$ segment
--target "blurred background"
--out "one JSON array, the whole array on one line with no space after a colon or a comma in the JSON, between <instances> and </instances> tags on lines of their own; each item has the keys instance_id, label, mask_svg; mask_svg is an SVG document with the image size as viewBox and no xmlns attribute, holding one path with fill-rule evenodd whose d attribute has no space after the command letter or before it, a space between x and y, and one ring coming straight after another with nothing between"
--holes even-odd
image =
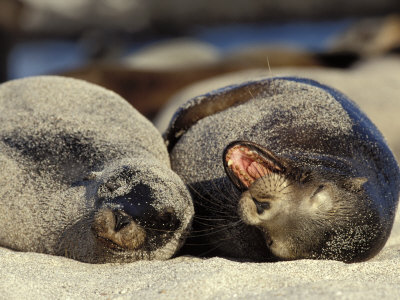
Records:
<instances>
[{"instance_id":1,"label":"blurred background","mask_svg":"<svg viewBox=\"0 0 400 300\"><path fill-rule=\"evenodd\" d=\"M194 82L227 73L254 68L265 69L266 75L275 68L283 66L350 68L355 64L378 56L395 55L400 52L400 0L392 0L196 0L0 0L0 81L35 75L54 74L76 77L101 85L117 92L151 120L171 96L184 87Z\"/></svg>"}]
</instances>

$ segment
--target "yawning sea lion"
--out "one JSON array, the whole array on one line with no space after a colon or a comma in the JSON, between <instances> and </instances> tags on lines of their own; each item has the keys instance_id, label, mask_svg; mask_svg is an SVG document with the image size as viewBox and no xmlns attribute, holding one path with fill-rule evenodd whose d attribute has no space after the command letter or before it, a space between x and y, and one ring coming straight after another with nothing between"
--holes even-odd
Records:
<instances>
[{"instance_id":1,"label":"yawning sea lion","mask_svg":"<svg viewBox=\"0 0 400 300\"><path fill-rule=\"evenodd\" d=\"M379 131L354 103L336 90L308 79L284 77L264 79L227 87L192 99L178 110L165 134L171 157L172 167L191 188L195 206L195 216L193 236L187 243L186 251L194 254L222 255L255 260L298 259L304 258L331 259L353 262L371 258L383 247L390 233L399 196L399 169L397 163Z\"/></svg>"}]
</instances>

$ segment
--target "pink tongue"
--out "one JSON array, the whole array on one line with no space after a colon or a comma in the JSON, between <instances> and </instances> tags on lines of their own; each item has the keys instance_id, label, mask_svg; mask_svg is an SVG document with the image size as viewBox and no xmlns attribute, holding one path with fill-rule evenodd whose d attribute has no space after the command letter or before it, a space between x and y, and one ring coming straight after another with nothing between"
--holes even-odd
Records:
<instances>
[{"instance_id":1,"label":"pink tongue","mask_svg":"<svg viewBox=\"0 0 400 300\"><path fill-rule=\"evenodd\" d=\"M248 167L247 170L248 174L255 179L257 179L269 173L268 169L267 169L263 166L260 164L256 162L252 162Z\"/></svg>"}]
</instances>

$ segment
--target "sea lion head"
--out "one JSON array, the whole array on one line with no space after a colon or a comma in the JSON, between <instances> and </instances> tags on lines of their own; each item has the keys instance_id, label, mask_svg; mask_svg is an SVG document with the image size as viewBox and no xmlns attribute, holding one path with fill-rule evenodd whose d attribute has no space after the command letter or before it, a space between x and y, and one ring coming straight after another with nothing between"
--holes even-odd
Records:
<instances>
[{"instance_id":1,"label":"sea lion head","mask_svg":"<svg viewBox=\"0 0 400 300\"><path fill-rule=\"evenodd\" d=\"M193 207L189 193L181 180L174 172L158 163L147 160L138 160L124 159L104 168L101 172L92 172L88 177L88 199L94 199L94 208L89 216L85 218L86 226L81 226L87 239L91 240L90 247L70 246L73 258L90 262L124 262L155 259L161 260L169 258L180 248L190 228L193 214ZM75 237L80 229L73 228Z\"/></svg>"},{"instance_id":2,"label":"sea lion head","mask_svg":"<svg viewBox=\"0 0 400 300\"><path fill-rule=\"evenodd\" d=\"M342 260L348 262L363 260L371 257L377 253L383 245L382 238L382 233L377 212L368 206L369 200L362 186L368 179L361 177L349 177L328 168L319 169L315 166L296 164L288 158L281 158L262 146L251 142L237 141L226 146L224 153L224 165L227 175L242 193L238 202L238 213L243 222L259 229L263 234L265 242L275 258L289 260L307 258Z\"/></svg>"}]
</instances>

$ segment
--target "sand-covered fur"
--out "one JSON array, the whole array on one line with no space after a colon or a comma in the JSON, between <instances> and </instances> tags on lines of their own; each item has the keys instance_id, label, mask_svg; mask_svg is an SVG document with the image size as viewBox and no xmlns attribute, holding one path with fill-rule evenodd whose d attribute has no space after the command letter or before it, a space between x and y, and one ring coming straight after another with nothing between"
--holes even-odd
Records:
<instances>
[{"instance_id":1,"label":"sand-covered fur","mask_svg":"<svg viewBox=\"0 0 400 300\"><path fill-rule=\"evenodd\" d=\"M165 259L170 257L181 245L190 226L193 211L190 196L180 178L171 171L168 155L160 135L151 123L115 93L82 81L60 77L36 77L7 82L0 87L0 246L18 250L63 255L87 262L133 261L139 259Z\"/></svg>"},{"instance_id":2,"label":"sand-covered fur","mask_svg":"<svg viewBox=\"0 0 400 300\"><path fill-rule=\"evenodd\" d=\"M371 258L382 248L390 233L398 201L399 187L399 170L393 155L378 130L353 102L337 91L313 81L299 78L270 78L227 87L192 99L179 109L165 135L171 152L172 167L191 188L194 199L196 214L200 219L195 219L194 232L202 232L189 243L206 246L201 250L205 253L261 260L276 259L316 258L355 261ZM264 177L264 185L271 185L270 189L262 201L254 195L248 197L240 196L240 186L232 184L225 173L222 157L229 143L237 140L256 144L250 149L244 144L243 153L251 149L260 154L257 158L268 157L265 167L276 162L282 167L269 169L284 178L270 180L270 175ZM279 204L282 208L275 219L270 220L266 213ZM238 167L238 173L244 171L242 180L252 172L233 160L233 167ZM269 201L272 206L259 211L260 202ZM229 158L225 157L224 163L232 164ZM270 196L279 189L279 196ZM250 154L242 160L250 160ZM190 252L200 250L193 247Z\"/></svg>"}]
</instances>

